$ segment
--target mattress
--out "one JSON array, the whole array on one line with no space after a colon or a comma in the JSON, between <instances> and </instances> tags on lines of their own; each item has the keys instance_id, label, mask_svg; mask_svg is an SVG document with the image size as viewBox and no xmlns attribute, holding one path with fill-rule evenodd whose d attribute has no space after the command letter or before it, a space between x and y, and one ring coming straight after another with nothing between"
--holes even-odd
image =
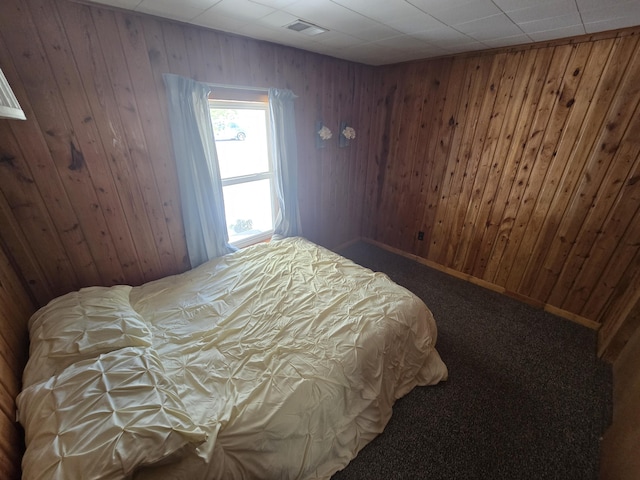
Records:
<instances>
[{"instance_id":1,"label":"mattress","mask_svg":"<svg viewBox=\"0 0 640 480\"><path fill-rule=\"evenodd\" d=\"M170 399L176 396L172 411L188 412L191 429L179 417L177 430L189 439L182 448L165 448L162 453L117 470L112 479L121 474L139 479L293 479L328 478L347 465L367 443L380 434L391 417L393 402L419 385L433 385L447 378L447 370L435 347L437 330L432 314L421 300L380 273L375 273L302 238L288 238L256 245L208 262L191 271L119 291L139 326L127 335L127 347L99 339L90 341L104 350L97 353L82 344L90 334L78 336L80 361L53 366L47 361L31 360L25 371L25 386L39 394L44 389L52 392L58 387L51 382L70 370L72 378L88 367L106 377L124 360L111 358L125 352L134 372L127 375L151 385L170 383ZM139 358L148 359L153 351L155 377L138 373ZM32 340L43 330L37 315L30 323ZM36 417L26 422L27 440L35 438ZM19 402L22 417L32 401L25 392ZM46 354L36 341L31 353L34 358ZM109 386L101 397L112 395Z\"/></svg>"}]
</instances>

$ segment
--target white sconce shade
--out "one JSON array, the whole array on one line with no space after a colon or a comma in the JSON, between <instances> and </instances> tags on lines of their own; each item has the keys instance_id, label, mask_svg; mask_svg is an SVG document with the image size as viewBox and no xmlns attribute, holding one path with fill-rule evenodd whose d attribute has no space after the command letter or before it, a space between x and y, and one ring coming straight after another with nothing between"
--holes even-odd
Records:
<instances>
[{"instance_id":1,"label":"white sconce shade","mask_svg":"<svg viewBox=\"0 0 640 480\"><path fill-rule=\"evenodd\" d=\"M0 68L0 118L17 119L26 120L26 117L15 96L2 70Z\"/></svg>"}]
</instances>

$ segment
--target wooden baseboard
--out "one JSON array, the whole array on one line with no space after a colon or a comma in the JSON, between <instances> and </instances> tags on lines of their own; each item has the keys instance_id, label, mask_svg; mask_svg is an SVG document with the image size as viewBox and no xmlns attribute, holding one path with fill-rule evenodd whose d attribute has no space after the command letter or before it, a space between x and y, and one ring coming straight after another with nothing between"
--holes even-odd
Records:
<instances>
[{"instance_id":1,"label":"wooden baseboard","mask_svg":"<svg viewBox=\"0 0 640 480\"><path fill-rule=\"evenodd\" d=\"M350 240L330 249L334 251L338 252L345 249L350 246L361 241L367 241L361 237L357 237L355 238Z\"/></svg>"},{"instance_id":2,"label":"wooden baseboard","mask_svg":"<svg viewBox=\"0 0 640 480\"><path fill-rule=\"evenodd\" d=\"M599 323L576 314L531 298L508 290L503 287L467 274L458 271L413 254L408 253L375 240L363 237L360 240L374 245L380 248L413 260L419 263L452 276L515 299L532 306L546 311L555 315L586 327L597 331L602 325Z\"/></svg>"}]
</instances>

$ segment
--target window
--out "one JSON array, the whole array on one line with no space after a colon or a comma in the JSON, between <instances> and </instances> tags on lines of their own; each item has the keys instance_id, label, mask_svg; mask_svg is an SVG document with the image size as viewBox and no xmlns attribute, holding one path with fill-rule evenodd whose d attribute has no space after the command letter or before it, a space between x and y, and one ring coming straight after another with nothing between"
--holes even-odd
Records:
<instances>
[{"instance_id":1,"label":"window","mask_svg":"<svg viewBox=\"0 0 640 480\"><path fill-rule=\"evenodd\" d=\"M273 162L271 157L268 100L265 98L259 101L251 100L228 100L214 99L210 100L210 110L222 182L229 241L233 246L242 247L270 238L273 232L274 220L277 208L274 186Z\"/></svg>"}]
</instances>

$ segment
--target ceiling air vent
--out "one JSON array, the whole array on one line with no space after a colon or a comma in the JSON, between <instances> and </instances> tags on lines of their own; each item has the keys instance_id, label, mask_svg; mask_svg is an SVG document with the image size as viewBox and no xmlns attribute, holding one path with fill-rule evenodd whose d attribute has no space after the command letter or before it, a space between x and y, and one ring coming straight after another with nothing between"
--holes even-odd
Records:
<instances>
[{"instance_id":1,"label":"ceiling air vent","mask_svg":"<svg viewBox=\"0 0 640 480\"><path fill-rule=\"evenodd\" d=\"M291 30L305 34L305 35L314 36L328 31L329 30L312 24L299 19L294 22L286 26L286 28Z\"/></svg>"}]
</instances>

